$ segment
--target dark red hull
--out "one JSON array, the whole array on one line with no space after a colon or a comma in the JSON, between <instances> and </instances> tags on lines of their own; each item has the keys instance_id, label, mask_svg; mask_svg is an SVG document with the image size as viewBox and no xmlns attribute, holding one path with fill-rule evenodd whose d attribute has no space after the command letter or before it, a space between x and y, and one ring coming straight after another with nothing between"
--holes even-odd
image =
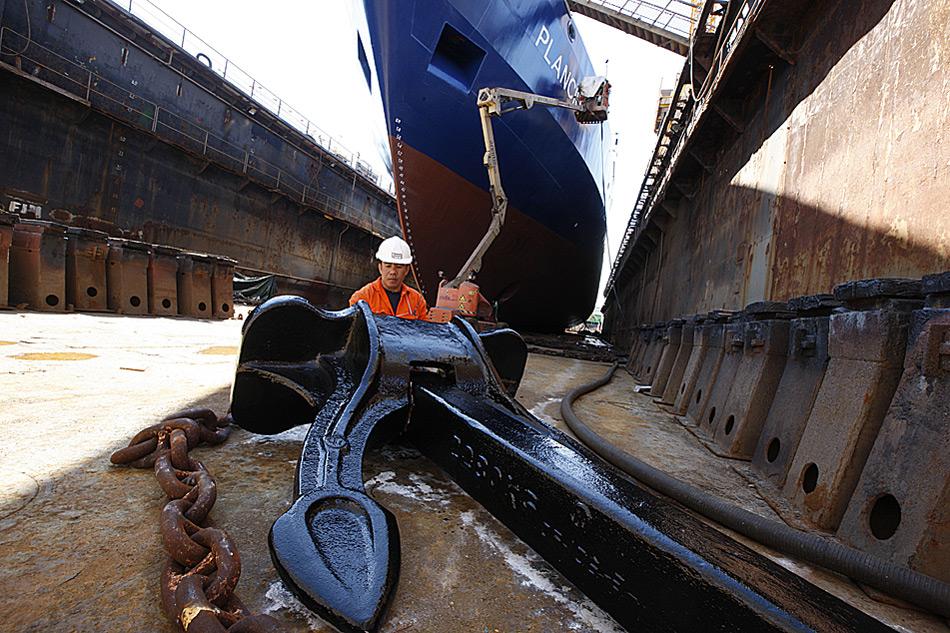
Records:
<instances>
[{"instance_id":1,"label":"dark red hull","mask_svg":"<svg viewBox=\"0 0 950 633\"><path fill-rule=\"evenodd\" d=\"M484 258L482 268L476 279L484 296L498 308L498 318L512 325L534 331L555 331L586 319L593 308L602 255L601 249L580 249L516 207L509 206L504 227ZM423 292L430 304L434 303L441 272L448 278L453 278L487 230L491 214L491 199L488 193L429 157L390 138L394 156L402 160L402 182L396 169L400 222L415 255L414 272Z\"/></svg>"}]
</instances>

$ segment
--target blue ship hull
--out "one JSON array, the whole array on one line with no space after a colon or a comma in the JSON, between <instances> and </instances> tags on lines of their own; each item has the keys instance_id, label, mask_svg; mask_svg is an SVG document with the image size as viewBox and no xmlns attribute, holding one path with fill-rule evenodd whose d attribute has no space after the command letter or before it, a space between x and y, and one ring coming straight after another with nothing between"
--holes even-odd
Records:
<instances>
[{"instance_id":1,"label":"blue ship hull","mask_svg":"<svg viewBox=\"0 0 950 633\"><path fill-rule=\"evenodd\" d=\"M484 87L504 87L561 98L574 96L583 77L595 74L563 0L423 0L409 1L365 0L364 6L371 47L366 56L376 68L364 67L372 90L378 90L386 117L401 225L415 255L415 275L430 302L435 299L440 273L452 278L483 235L490 220L491 202L483 160L484 148L476 101L477 91ZM569 110L537 106L496 119L494 128L503 184L509 197L508 217L502 232L487 254L477 280L484 295L498 306L498 318L518 327L539 331L554 331L587 319L594 306L601 267L605 226L603 179L605 129L598 125L579 125Z\"/></svg>"}]
</instances>

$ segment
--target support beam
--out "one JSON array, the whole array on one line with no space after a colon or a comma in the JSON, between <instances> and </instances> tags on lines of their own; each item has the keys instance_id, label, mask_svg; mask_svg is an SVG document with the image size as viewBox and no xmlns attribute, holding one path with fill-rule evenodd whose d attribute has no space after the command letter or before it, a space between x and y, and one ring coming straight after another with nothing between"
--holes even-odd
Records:
<instances>
[{"instance_id":1,"label":"support beam","mask_svg":"<svg viewBox=\"0 0 950 633\"><path fill-rule=\"evenodd\" d=\"M689 179L679 178L672 181L671 185L686 198L691 201L698 193L699 183L694 179Z\"/></svg>"},{"instance_id":2,"label":"support beam","mask_svg":"<svg viewBox=\"0 0 950 633\"><path fill-rule=\"evenodd\" d=\"M643 237L649 240L658 245L660 241L663 232L661 227L657 224L655 222L651 222L646 228L643 233Z\"/></svg>"},{"instance_id":3,"label":"support beam","mask_svg":"<svg viewBox=\"0 0 950 633\"><path fill-rule=\"evenodd\" d=\"M670 218L675 220L678 216L679 210L679 205L667 197L661 202L660 207Z\"/></svg>"},{"instance_id":4,"label":"support beam","mask_svg":"<svg viewBox=\"0 0 950 633\"><path fill-rule=\"evenodd\" d=\"M586 16L685 57L689 51L688 31L677 32L658 25L658 23L689 25L689 17L669 10L661 11L659 17L640 17L634 12L628 13L622 12L595 0L567 0L569 10Z\"/></svg>"},{"instance_id":5,"label":"support beam","mask_svg":"<svg viewBox=\"0 0 950 633\"><path fill-rule=\"evenodd\" d=\"M717 101L713 101L711 105L712 109L728 124L739 134L743 133L745 129L745 125L740 114L732 108L727 107L721 100Z\"/></svg>"},{"instance_id":6,"label":"support beam","mask_svg":"<svg viewBox=\"0 0 950 633\"><path fill-rule=\"evenodd\" d=\"M708 173L712 173L716 160L716 152L700 147L690 146L687 151L690 157L695 160L700 167Z\"/></svg>"},{"instance_id":7,"label":"support beam","mask_svg":"<svg viewBox=\"0 0 950 633\"><path fill-rule=\"evenodd\" d=\"M796 65L796 56L784 46L778 42L772 34L766 32L760 28L756 28L754 31L756 38L772 51L776 55L790 65Z\"/></svg>"}]
</instances>

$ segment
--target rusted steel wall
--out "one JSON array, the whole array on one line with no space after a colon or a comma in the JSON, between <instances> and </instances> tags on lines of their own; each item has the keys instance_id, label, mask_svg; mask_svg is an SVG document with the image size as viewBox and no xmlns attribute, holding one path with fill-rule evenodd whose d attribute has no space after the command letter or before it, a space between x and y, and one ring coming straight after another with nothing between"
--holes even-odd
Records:
<instances>
[{"instance_id":1,"label":"rusted steel wall","mask_svg":"<svg viewBox=\"0 0 950 633\"><path fill-rule=\"evenodd\" d=\"M104 230L116 235L233 257L241 267L284 276L284 288L303 294L320 304L340 307L351 292L375 275L371 257L379 238L400 232L393 198L304 135L262 108L187 53L106 1L45 3L31 0L13 4L0 2L0 156L0 204L5 211Z\"/></svg>"},{"instance_id":2,"label":"rusted steel wall","mask_svg":"<svg viewBox=\"0 0 950 633\"><path fill-rule=\"evenodd\" d=\"M341 307L349 293L376 275L371 259L378 238L365 231L298 206L234 175L191 157L177 149L19 77L0 71L0 190L0 203L17 211L151 242L232 257L243 267L314 281L311 287L303 283L297 290L331 306Z\"/></svg>"},{"instance_id":3,"label":"rusted steel wall","mask_svg":"<svg viewBox=\"0 0 950 633\"><path fill-rule=\"evenodd\" d=\"M950 5L919 0L843 0L808 10L820 13L793 56L794 64L774 63L761 81L760 93L747 96L755 109L726 142L704 149L704 167L695 178L698 189L676 202L648 255L628 261L615 290L609 289L606 307L614 338L626 345L626 330L635 325L720 308L739 309L753 301L827 292L837 283L860 278L921 275L950 268L950 98ZM758 40L740 52L749 59L769 52ZM709 125L696 133L709 133Z\"/></svg>"},{"instance_id":4,"label":"rusted steel wall","mask_svg":"<svg viewBox=\"0 0 950 633\"><path fill-rule=\"evenodd\" d=\"M902 0L895 3L828 71L825 79L812 88L806 68L808 59L821 60L827 42L853 39L865 16L876 17L862 5L882 5L886 3L842 3L811 42L810 51L782 104L786 110L796 104L789 117L783 195L775 211L774 230L776 234L770 289L776 299L828 290L832 284L855 278L920 275L950 267L950 134L947 127L950 110L950 7L946 2Z\"/></svg>"},{"instance_id":5,"label":"rusted steel wall","mask_svg":"<svg viewBox=\"0 0 950 633\"><path fill-rule=\"evenodd\" d=\"M31 0L7 6L0 18L0 59L7 71L23 74L131 127L154 134L156 138L296 202L325 213L383 237L399 231L392 197L362 176L339 157L264 108L179 46L158 34L108 0L68 0L53 4Z\"/></svg>"}]
</instances>

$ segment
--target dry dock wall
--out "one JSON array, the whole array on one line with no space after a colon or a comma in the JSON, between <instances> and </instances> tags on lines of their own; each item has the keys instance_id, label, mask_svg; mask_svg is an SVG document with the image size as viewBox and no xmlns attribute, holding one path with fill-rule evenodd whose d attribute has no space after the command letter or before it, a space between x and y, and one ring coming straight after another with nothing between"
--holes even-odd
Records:
<instances>
[{"instance_id":1,"label":"dry dock wall","mask_svg":"<svg viewBox=\"0 0 950 633\"><path fill-rule=\"evenodd\" d=\"M281 275L281 290L302 293L319 304L341 307L353 290L375 275L372 255L380 238L400 231L393 199L346 164L222 79L200 61L105 0L81 3L62 1L49 3L33 1L0 4L0 206L21 215L103 230L113 235L231 257L244 269Z\"/></svg>"},{"instance_id":2,"label":"dry dock wall","mask_svg":"<svg viewBox=\"0 0 950 633\"><path fill-rule=\"evenodd\" d=\"M372 275L371 254L377 238L342 222L329 221L322 214L300 213L297 206L258 187L245 186L237 176L207 168L180 151L118 123L12 75L0 74L0 138L7 149L0 158L2 181L1 203L22 210L25 204L33 204L43 218L129 236L149 242L232 257L246 267L324 282L328 301L347 287L358 288ZM316 283L311 292L318 292L321 285Z\"/></svg>"},{"instance_id":3,"label":"dry dock wall","mask_svg":"<svg viewBox=\"0 0 950 633\"><path fill-rule=\"evenodd\" d=\"M629 348L629 330L636 325L720 308L739 309L756 300L779 300L831 290L834 285L852 279L895 276L917 277L950 267L950 5L919 0L844 0L795 11L796 2L781 3L784 16L775 14L775 2L746 3L756 7L742 36L699 109L706 120L691 129L687 122L687 148L669 169L676 171L666 192L655 197L655 209L632 257L624 259L606 298L607 328L614 340Z\"/></svg>"}]
</instances>

